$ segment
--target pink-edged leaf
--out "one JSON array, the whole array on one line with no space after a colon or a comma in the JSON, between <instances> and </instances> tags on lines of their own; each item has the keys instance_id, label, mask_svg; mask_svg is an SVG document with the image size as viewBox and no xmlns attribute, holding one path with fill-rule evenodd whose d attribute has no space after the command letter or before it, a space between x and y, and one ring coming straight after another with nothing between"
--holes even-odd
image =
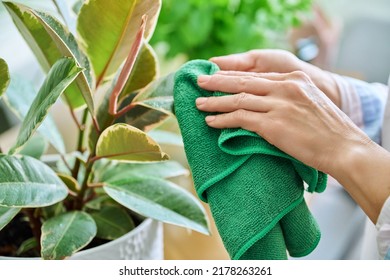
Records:
<instances>
[{"instance_id":1,"label":"pink-edged leaf","mask_svg":"<svg viewBox=\"0 0 390 280\"><path fill-rule=\"evenodd\" d=\"M116 83L115 87L114 87L110 97L109 108L109 113L114 116L117 112L118 98L126 83L132 71L137 57L141 48L144 36L146 23L147 19L147 15L143 15L140 27L136 35L136 37L129 54L119 76Z\"/></svg>"}]
</instances>

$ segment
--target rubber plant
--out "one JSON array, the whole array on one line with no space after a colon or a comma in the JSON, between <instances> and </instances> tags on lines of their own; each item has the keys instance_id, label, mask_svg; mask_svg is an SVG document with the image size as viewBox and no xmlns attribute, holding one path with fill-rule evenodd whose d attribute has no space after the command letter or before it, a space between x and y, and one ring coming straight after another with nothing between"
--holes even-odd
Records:
<instances>
[{"instance_id":1,"label":"rubber plant","mask_svg":"<svg viewBox=\"0 0 390 280\"><path fill-rule=\"evenodd\" d=\"M161 0L119 0L115 1L97 0L86 1L72 17L65 1L53 0L62 19L14 2L2 1L14 23L35 55L37 60L47 75L37 94L24 79L11 78L5 61L0 59L0 96L21 120L20 130L13 147L0 153L0 229L7 231L12 221L28 221L32 234L8 253L12 256L29 252L46 259L64 259L97 240L113 240L132 230L139 220L148 217L208 234L209 230L206 213L195 197L169 179L175 176L188 174L188 170L175 161L170 160L157 141L148 132L172 113L172 75L157 79L157 61L153 50L148 43L155 29L161 6ZM64 142L50 114L50 109L60 98L65 103L79 130L77 145L73 151L66 151ZM43 160L48 142L58 153L58 163L49 164Z\"/></svg>"}]
</instances>

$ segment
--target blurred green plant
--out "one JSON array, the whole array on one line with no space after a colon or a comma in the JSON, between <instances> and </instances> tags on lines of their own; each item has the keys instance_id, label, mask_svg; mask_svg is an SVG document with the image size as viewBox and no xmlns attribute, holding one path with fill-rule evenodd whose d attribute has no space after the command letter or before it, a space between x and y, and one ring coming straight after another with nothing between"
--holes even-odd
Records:
<instances>
[{"instance_id":1,"label":"blurred green plant","mask_svg":"<svg viewBox=\"0 0 390 280\"><path fill-rule=\"evenodd\" d=\"M151 42L154 46L162 42L169 45L165 54L168 59L184 53L188 59L207 58L218 55L240 52L255 48L278 47L277 38L284 35L287 28L298 24L300 16L304 13L309 11L311 6L311 0L214 0L210 1L196 0L177 1L173 0L164 0L157 28Z\"/></svg>"}]
</instances>

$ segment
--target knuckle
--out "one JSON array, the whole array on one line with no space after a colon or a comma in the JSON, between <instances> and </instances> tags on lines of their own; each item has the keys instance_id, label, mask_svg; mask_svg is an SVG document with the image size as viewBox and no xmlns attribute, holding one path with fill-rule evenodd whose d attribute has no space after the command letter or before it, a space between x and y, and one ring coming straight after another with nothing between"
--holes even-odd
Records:
<instances>
[{"instance_id":1,"label":"knuckle","mask_svg":"<svg viewBox=\"0 0 390 280\"><path fill-rule=\"evenodd\" d=\"M309 81L310 79L308 75L305 72L298 70L296 71L294 71L290 73L291 77L291 78L296 79L302 81Z\"/></svg>"},{"instance_id":2,"label":"knuckle","mask_svg":"<svg viewBox=\"0 0 390 280\"><path fill-rule=\"evenodd\" d=\"M237 83L238 88L244 90L246 87L248 83L251 78L251 77L246 76L242 76L238 78Z\"/></svg>"},{"instance_id":3,"label":"knuckle","mask_svg":"<svg viewBox=\"0 0 390 280\"><path fill-rule=\"evenodd\" d=\"M251 50L247 52L248 56L253 59L254 59L261 55L261 51L257 49L253 49L255 50Z\"/></svg>"},{"instance_id":4,"label":"knuckle","mask_svg":"<svg viewBox=\"0 0 390 280\"><path fill-rule=\"evenodd\" d=\"M301 91L301 87L300 86L297 82L292 80L288 80L283 83L285 88L288 93L295 93Z\"/></svg>"},{"instance_id":5,"label":"knuckle","mask_svg":"<svg viewBox=\"0 0 390 280\"><path fill-rule=\"evenodd\" d=\"M233 103L235 107L236 108L240 108L248 98L248 94L244 92L234 95L233 99Z\"/></svg>"},{"instance_id":6,"label":"knuckle","mask_svg":"<svg viewBox=\"0 0 390 280\"><path fill-rule=\"evenodd\" d=\"M247 111L243 109L240 109L236 110L233 114L233 116L237 121L242 122L246 120L247 118Z\"/></svg>"}]
</instances>

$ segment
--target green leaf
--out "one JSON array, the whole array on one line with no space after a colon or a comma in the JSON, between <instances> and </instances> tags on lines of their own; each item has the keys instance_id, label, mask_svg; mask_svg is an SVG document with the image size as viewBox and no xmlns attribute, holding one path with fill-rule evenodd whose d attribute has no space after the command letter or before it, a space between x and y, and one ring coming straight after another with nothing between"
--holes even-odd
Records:
<instances>
[{"instance_id":1,"label":"green leaf","mask_svg":"<svg viewBox=\"0 0 390 280\"><path fill-rule=\"evenodd\" d=\"M144 131L148 131L158 125L168 117L173 114L173 96L174 76L174 72L151 83L137 94L132 101L136 106L125 114L125 119L127 124L134 126Z\"/></svg>"},{"instance_id":2,"label":"green leaf","mask_svg":"<svg viewBox=\"0 0 390 280\"><path fill-rule=\"evenodd\" d=\"M43 27L32 13L31 13L29 8L23 5L11 2L2 2L11 16L16 26L36 56L40 64L45 71L49 71L51 66L61 55L60 51L56 48L54 43Z\"/></svg>"},{"instance_id":3,"label":"green leaf","mask_svg":"<svg viewBox=\"0 0 390 280\"><path fill-rule=\"evenodd\" d=\"M68 190L61 180L57 176L54 171L40 161L27 156L20 156L0 155L0 206L11 207L41 207L51 205L64 199L68 195Z\"/></svg>"},{"instance_id":4,"label":"green leaf","mask_svg":"<svg viewBox=\"0 0 390 280\"><path fill-rule=\"evenodd\" d=\"M168 156L162 152L160 146L144 132L134 127L124 124L114 124L103 131L97 143L96 152L96 156L112 159L131 161L159 161L168 159Z\"/></svg>"},{"instance_id":5,"label":"green leaf","mask_svg":"<svg viewBox=\"0 0 390 280\"><path fill-rule=\"evenodd\" d=\"M138 102L139 105L143 105L144 107L152 109L157 110L168 115L173 114L173 105L174 101L172 96L165 96L161 97L158 97L150 99L145 100L141 102Z\"/></svg>"},{"instance_id":6,"label":"green leaf","mask_svg":"<svg viewBox=\"0 0 390 280\"><path fill-rule=\"evenodd\" d=\"M87 58L81 51L73 35L61 23L51 16L45 13L35 11L21 4L10 2L3 2L18 29L33 52L38 60L44 71L48 72L58 59L64 56L73 57L82 67L86 69L77 79L77 84L72 84L66 92L66 100L73 109L78 108L82 106L86 103L90 111L93 112L93 106L91 94L91 89L93 82L91 74L89 62Z\"/></svg>"},{"instance_id":7,"label":"green leaf","mask_svg":"<svg viewBox=\"0 0 390 280\"><path fill-rule=\"evenodd\" d=\"M70 190L76 193L81 189L77 180L69 175L60 173L62 174L57 174L57 175L64 183L68 188Z\"/></svg>"},{"instance_id":8,"label":"green leaf","mask_svg":"<svg viewBox=\"0 0 390 280\"><path fill-rule=\"evenodd\" d=\"M33 135L26 143L20 151L19 153L25 155L36 158L36 159L40 159L41 157L47 149L48 148L48 144L45 138L39 135Z\"/></svg>"},{"instance_id":9,"label":"green leaf","mask_svg":"<svg viewBox=\"0 0 390 280\"><path fill-rule=\"evenodd\" d=\"M9 84L10 78L8 67L6 63L3 59L0 58L0 98L6 90Z\"/></svg>"},{"instance_id":10,"label":"green leaf","mask_svg":"<svg viewBox=\"0 0 390 280\"><path fill-rule=\"evenodd\" d=\"M19 213L20 209L21 208L14 208L4 207L0 206L0 230L2 230L15 216Z\"/></svg>"},{"instance_id":11,"label":"green leaf","mask_svg":"<svg viewBox=\"0 0 390 280\"><path fill-rule=\"evenodd\" d=\"M70 105L74 104L73 108L79 108L78 104L82 104L83 101L79 101L82 96L89 110L93 115L94 111L94 106L91 88L94 88L94 83L91 71L89 59L80 49L76 40L72 34L58 21L55 18L48 14L36 11L32 11L56 44L57 47L63 56L74 58L81 67L86 69L76 78L77 87L72 84L66 92L67 97L66 99Z\"/></svg>"},{"instance_id":12,"label":"green leaf","mask_svg":"<svg viewBox=\"0 0 390 280\"><path fill-rule=\"evenodd\" d=\"M43 223L42 227L41 246L41 256L45 259L63 259L70 256L84 247L91 242L91 240L95 237L97 230L96 225L92 217L87 213L78 211L74 211L58 216L52 218Z\"/></svg>"},{"instance_id":13,"label":"green leaf","mask_svg":"<svg viewBox=\"0 0 390 280\"><path fill-rule=\"evenodd\" d=\"M115 1L97 0L89 0L82 7L79 14L77 28L80 37L84 47L91 61L97 80L97 85L117 72L117 70L127 56L132 45L143 15L146 14L148 18L145 33L146 40L148 40L152 34L156 25L161 5L161 0L119 0ZM92 22L94 23L93 28L90 27Z\"/></svg>"},{"instance_id":14,"label":"green leaf","mask_svg":"<svg viewBox=\"0 0 390 280\"><path fill-rule=\"evenodd\" d=\"M134 163L114 161L110 161L103 159L94 164L94 173L97 177L96 179L100 182L115 181L127 178L134 177L148 177L169 178L181 176L189 176L189 171L177 162L173 161L167 161L148 163Z\"/></svg>"},{"instance_id":15,"label":"green leaf","mask_svg":"<svg viewBox=\"0 0 390 280\"><path fill-rule=\"evenodd\" d=\"M19 256L24 253L35 248L37 248L38 244L37 239L36 241L35 237L31 237L23 242L19 247L16 253Z\"/></svg>"},{"instance_id":16,"label":"green leaf","mask_svg":"<svg viewBox=\"0 0 390 280\"><path fill-rule=\"evenodd\" d=\"M174 146L180 147L184 147L184 144L181 135L168 131L161 130L159 129L158 129L148 132L149 137L150 136L154 139L160 144L164 144Z\"/></svg>"},{"instance_id":17,"label":"green leaf","mask_svg":"<svg viewBox=\"0 0 390 280\"><path fill-rule=\"evenodd\" d=\"M131 91L135 91L145 86L154 79L157 74L156 63L152 49L146 45L145 45L137 59L134 66L133 70L122 91L119 103L123 102L123 98L129 96ZM100 128L103 130L113 123L114 119L113 115L109 114L109 100L114 89L121 73L119 71L109 87L104 94L103 99L98 108L98 111L96 115L96 118ZM88 144L90 149L93 150L98 139L98 135L95 129L91 129L90 131ZM132 113L128 112L132 119L133 117L137 118L136 113ZM154 67L151 69L148 67ZM137 108L134 109L137 111Z\"/></svg>"},{"instance_id":18,"label":"green leaf","mask_svg":"<svg viewBox=\"0 0 390 280\"><path fill-rule=\"evenodd\" d=\"M97 110L96 117L96 119L100 129L103 130L112 124L113 124L115 119L113 115L109 114L109 101L111 94L112 91L115 85L115 80L114 80L110 88L105 91L101 102ZM99 135L94 127L91 124L90 134L89 132L88 139L88 145L90 150L93 151L95 148Z\"/></svg>"},{"instance_id":19,"label":"green leaf","mask_svg":"<svg viewBox=\"0 0 390 280\"><path fill-rule=\"evenodd\" d=\"M141 105L137 105L125 114L125 122L130 125L138 128L143 131L148 131L154 128L166 120L170 116L166 112L149 108Z\"/></svg>"},{"instance_id":20,"label":"green leaf","mask_svg":"<svg viewBox=\"0 0 390 280\"><path fill-rule=\"evenodd\" d=\"M23 121L35 97L35 91L31 83L21 77L18 78L12 77L10 85L4 97L4 100L7 105L20 120ZM48 114L42 124L38 127L37 131L48 140L59 153L64 154L65 152L65 145L62 137L60 133L57 128L53 118Z\"/></svg>"},{"instance_id":21,"label":"green leaf","mask_svg":"<svg viewBox=\"0 0 390 280\"><path fill-rule=\"evenodd\" d=\"M26 143L33 133L39 126L47 115L50 108L57 100L64 91L74 80L80 72L82 70L77 67L74 60L69 58L62 58L54 64L32 104L23 122L15 145L10 152L11 154L17 151Z\"/></svg>"},{"instance_id":22,"label":"green leaf","mask_svg":"<svg viewBox=\"0 0 390 280\"><path fill-rule=\"evenodd\" d=\"M57 216L65 212L66 212L66 210L63 204L63 201L60 202L49 206L48 206L41 208L41 214L42 218L46 220L55 216Z\"/></svg>"},{"instance_id":23,"label":"green leaf","mask_svg":"<svg viewBox=\"0 0 390 280\"><path fill-rule=\"evenodd\" d=\"M130 94L141 89L145 87L154 80L157 75L157 57L152 47L148 44L144 44L136 61L132 72L122 91L121 96L120 94L121 99L124 98Z\"/></svg>"},{"instance_id":24,"label":"green leaf","mask_svg":"<svg viewBox=\"0 0 390 280\"><path fill-rule=\"evenodd\" d=\"M104 190L116 201L126 207L144 216L159 220L168 223L181 226L207 234L209 233L207 217L204 209L198 200L188 192L171 182L156 178L131 178L108 183L104 186Z\"/></svg>"},{"instance_id":25,"label":"green leaf","mask_svg":"<svg viewBox=\"0 0 390 280\"><path fill-rule=\"evenodd\" d=\"M112 240L116 239L127 233L132 230L135 226L133 221L127 212L123 208L115 206L104 206L100 212L94 213L91 214L97 226L97 234L96 236L103 239Z\"/></svg>"},{"instance_id":26,"label":"green leaf","mask_svg":"<svg viewBox=\"0 0 390 280\"><path fill-rule=\"evenodd\" d=\"M89 201L85 204L85 207L91 209L96 210L100 210L103 206L112 204L116 204L116 202L103 191L103 194L100 194L93 199Z\"/></svg>"},{"instance_id":27,"label":"green leaf","mask_svg":"<svg viewBox=\"0 0 390 280\"><path fill-rule=\"evenodd\" d=\"M133 102L141 102L150 99L162 97L173 97L174 79L175 73L171 73L151 83L141 91L140 91L134 99Z\"/></svg>"}]
</instances>

